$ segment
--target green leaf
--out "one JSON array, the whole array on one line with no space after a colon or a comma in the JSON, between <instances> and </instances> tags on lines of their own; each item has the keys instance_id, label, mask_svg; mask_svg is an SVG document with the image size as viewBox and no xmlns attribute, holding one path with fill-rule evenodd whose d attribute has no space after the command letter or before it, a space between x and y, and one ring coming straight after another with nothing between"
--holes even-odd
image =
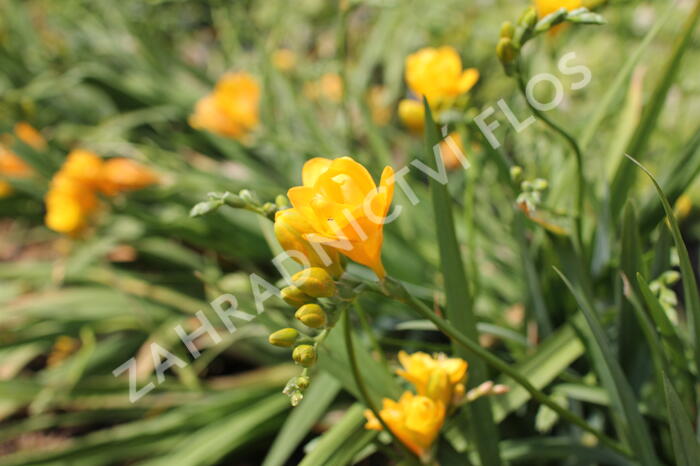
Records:
<instances>
[{"instance_id":1,"label":"green leaf","mask_svg":"<svg viewBox=\"0 0 700 466\"><path fill-rule=\"evenodd\" d=\"M364 405L357 403L351 406L346 412L342 419L329 430L321 436L298 466L324 466L329 464L329 458L337 451L343 448L348 439L355 433L363 429L364 421Z\"/></svg>"},{"instance_id":2,"label":"green leaf","mask_svg":"<svg viewBox=\"0 0 700 466\"><path fill-rule=\"evenodd\" d=\"M263 466L283 466L297 447L335 398L340 390L341 386L337 380L324 371L314 377L311 385L304 395L304 399L300 405L293 410L275 439L263 462Z\"/></svg>"},{"instance_id":3,"label":"green leaf","mask_svg":"<svg viewBox=\"0 0 700 466\"><path fill-rule=\"evenodd\" d=\"M666 400L668 411L668 417L670 425L671 435L676 462L677 466L696 466L700 456L700 445L697 440L690 421L687 416L687 412L666 374L663 374Z\"/></svg>"},{"instance_id":4,"label":"green leaf","mask_svg":"<svg viewBox=\"0 0 700 466\"><path fill-rule=\"evenodd\" d=\"M688 251L682 236L672 208L669 202L654 176L640 163L636 160L628 155L627 157L645 173L649 177L653 184L664 209L679 256L685 303L687 309L691 330L691 340L694 346L696 364L700 364L700 294L698 290L696 278L690 259ZM700 2L698 7L700 10Z\"/></svg>"},{"instance_id":5,"label":"green leaf","mask_svg":"<svg viewBox=\"0 0 700 466\"><path fill-rule=\"evenodd\" d=\"M478 339L477 320L473 310L473 303L456 233L452 210L454 204L446 185L430 176L430 188L442 273L444 281L447 305L446 318L461 332L473 340ZM498 443L498 431L493 419L493 414L489 397L484 397L468 405L469 419L479 419L479 428L472 428L472 439L478 451L483 466L500 466ZM426 129L425 146L427 165L436 172L446 174L446 170L440 152L440 140L428 101L424 97L425 125ZM476 358L470 358L470 386L477 386L487 379L486 367L482 361ZM453 345L455 354L465 359L469 356L469 352L459 346Z\"/></svg>"},{"instance_id":6,"label":"green leaf","mask_svg":"<svg viewBox=\"0 0 700 466\"><path fill-rule=\"evenodd\" d=\"M592 336L589 346L589 352L602 383L608 392L614 412L620 419L616 422L618 433L626 442L632 451L644 466L655 466L659 464L652 447L653 444L645 422L639 411L636 398L615 357L610 344L590 298L582 294L559 270L554 268L574 296L585 317Z\"/></svg>"}]
</instances>

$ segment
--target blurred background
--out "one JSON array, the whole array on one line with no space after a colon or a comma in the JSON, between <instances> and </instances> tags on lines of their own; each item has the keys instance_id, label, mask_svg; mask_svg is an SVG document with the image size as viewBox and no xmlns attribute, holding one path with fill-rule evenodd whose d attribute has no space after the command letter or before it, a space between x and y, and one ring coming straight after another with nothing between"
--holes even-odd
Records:
<instances>
[{"instance_id":1,"label":"blurred background","mask_svg":"<svg viewBox=\"0 0 700 466\"><path fill-rule=\"evenodd\" d=\"M192 360L172 330L178 323L193 332L200 324L193 315L200 310L215 319L209 302L224 293L234 294L246 312L255 312L248 274L255 273L276 284L281 278L269 260L279 251L270 222L252 212L225 208L204 217L190 218L189 210L211 192L250 190L267 202L300 182L302 163L312 157L353 156L377 178L383 166L402 167L424 150L422 140L403 126L397 116L398 102L409 94L404 83L404 58L424 46L452 45L466 66L478 68L481 77L455 125L475 169L450 171L450 190L459 209L458 227L476 294L482 343L514 363L532 354L546 335L536 314L537 306L548 310L549 330L558 328L575 305L550 268L561 260L546 229L566 224L573 197L573 167L565 144L545 126L537 123L518 135L498 112L504 155L523 169L525 179L543 178L549 183L537 221L521 225L492 153L464 121L503 98L523 121L529 112L494 52L502 21L517 20L528 1L465 0L268 1L125 0L0 0L0 143L31 167L30 177L0 177L7 183L0 201L0 465L213 464L257 465L308 464L388 464L374 433L365 430L346 361L332 338L307 396L314 405L292 419L289 401L280 391L297 371L286 352L267 344L268 333L290 322L290 311L280 299L266 302L266 312L217 345L205 338L198 342L203 356L182 368L174 367L152 393L132 405L127 376L113 377L112 370L136 356L139 387L156 379L149 344L156 342L187 362ZM601 11L608 25L567 28L532 42L524 52L528 73L551 72L564 82L565 100L551 117L585 141L587 189L592 199L586 210L594 287L611 307L618 295L617 213L605 212L610 185L655 88L663 74L694 1L616 1ZM696 261L700 225L696 215L700 101L700 41L696 33L690 39L647 144L637 156L657 175L677 210L692 257ZM158 174L157 184L105 200L80 237L56 233L45 226L46 198L53 177L73 148L85 148L105 158L125 157ZM388 273L409 283L421 298L443 302L427 183L415 172L408 179L422 202L414 206L399 192L395 202L406 206L399 220L388 226L383 256ZM261 84L260 126L243 141L192 128L188 121L198 100L210 92L221 76L230 71L250 73ZM375 299L361 301L370 321L356 323L370 369L371 325L385 351L449 351L448 341L401 306ZM640 180L617 201L634 198L647 261L653 259L661 208L647 180ZM502 436L515 440L557 431L529 425L539 407L522 402L502 413ZM567 360L548 380L583 384L590 369L579 347L566 347ZM569 90L577 76L564 76L557 70L557 61L569 51L592 72L592 82L582 90ZM532 459L514 446L509 458L522 464L594 464ZM36 129L46 144L31 145L17 133L20 121ZM350 272L371 278L370 271L351 265ZM537 293L527 275L539 274ZM648 367L629 377L645 377ZM322 434L333 432L335 444Z\"/></svg>"}]
</instances>

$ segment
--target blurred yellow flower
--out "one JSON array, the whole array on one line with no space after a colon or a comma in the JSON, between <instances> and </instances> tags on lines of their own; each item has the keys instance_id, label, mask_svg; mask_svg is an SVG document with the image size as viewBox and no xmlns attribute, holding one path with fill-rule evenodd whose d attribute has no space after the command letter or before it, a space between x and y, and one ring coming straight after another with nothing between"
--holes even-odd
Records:
<instances>
[{"instance_id":1,"label":"blurred yellow flower","mask_svg":"<svg viewBox=\"0 0 700 466\"><path fill-rule=\"evenodd\" d=\"M471 90L479 79L479 72L475 68L463 69L461 59L456 50L448 45L438 48L424 48L410 55L406 59L405 80L410 90L421 100L424 95L435 113L449 108L454 105L457 99ZM405 125L413 131L418 132L423 130L424 120L422 101L411 99L403 99L399 105L399 116Z\"/></svg>"},{"instance_id":2,"label":"blurred yellow flower","mask_svg":"<svg viewBox=\"0 0 700 466\"><path fill-rule=\"evenodd\" d=\"M336 73L329 72L322 75L318 80L308 82L304 84L303 92L304 96L310 100L318 100L319 98L323 98L329 101L337 103L342 100L344 90L341 76Z\"/></svg>"},{"instance_id":3,"label":"blurred yellow flower","mask_svg":"<svg viewBox=\"0 0 700 466\"><path fill-rule=\"evenodd\" d=\"M578 8L582 7L582 0L534 0L535 6L537 10L538 16L541 18L546 16L560 9L560 8L564 8L570 11L574 10Z\"/></svg>"},{"instance_id":4,"label":"blurred yellow flower","mask_svg":"<svg viewBox=\"0 0 700 466\"><path fill-rule=\"evenodd\" d=\"M71 235L78 235L88 224L89 217L99 208L98 192L111 196L123 191L128 191L143 188L156 182L157 178L151 171L130 159L116 158L105 161L98 155L90 151L82 149L74 149L68 156L60 170L54 175L45 199L46 211L45 223L51 230Z\"/></svg>"},{"instance_id":5,"label":"blurred yellow flower","mask_svg":"<svg viewBox=\"0 0 700 466\"><path fill-rule=\"evenodd\" d=\"M26 178L32 175L33 171L21 158L0 143L0 176L8 176L16 178ZM26 122L18 122L14 128L14 133L21 141L37 150L44 150L46 147L46 142L38 131ZM6 181L2 180L0 183L0 197L8 196L13 191L11 185ZM9 135L3 135L8 137L8 144L12 144L12 137Z\"/></svg>"},{"instance_id":6,"label":"blurred yellow flower","mask_svg":"<svg viewBox=\"0 0 700 466\"><path fill-rule=\"evenodd\" d=\"M376 85L371 88L367 97L368 105L370 109L373 122L380 126L384 126L388 124L391 119L391 107L389 101L389 96L387 90L384 86Z\"/></svg>"},{"instance_id":7,"label":"blurred yellow flower","mask_svg":"<svg viewBox=\"0 0 700 466\"><path fill-rule=\"evenodd\" d=\"M286 72L291 70L295 67L296 63L296 55L293 51L289 49L282 48L274 51L272 55L272 62L275 67L280 71Z\"/></svg>"},{"instance_id":8,"label":"blurred yellow flower","mask_svg":"<svg viewBox=\"0 0 700 466\"><path fill-rule=\"evenodd\" d=\"M237 139L242 139L259 125L259 115L260 87L257 81L248 73L241 72L226 74L220 79L212 93L204 97L197 102L194 113L190 117L189 122L192 127L210 131L220 135Z\"/></svg>"},{"instance_id":9,"label":"blurred yellow flower","mask_svg":"<svg viewBox=\"0 0 700 466\"><path fill-rule=\"evenodd\" d=\"M302 219L306 223L296 222L304 237L308 241L318 243L333 249L355 261L374 270L378 277L383 278L385 273L381 258L384 222L393 197L394 183L392 167L385 167L378 188L368 171L360 164L348 157L342 157L334 160L322 158L315 158L307 161L303 168L303 186L293 187L287 193L298 219Z\"/></svg>"},{"instance_id":10,"label":"blurred yellow flower","mask_svg":"<svg viewBox=\"0 0 700 466\"><path fill-rule=\"evenodd\" d=\"M100 178L100 191L109 196L115 195L121 192L139 190L154 184L158 182L158 177L150 170L142 165L128 158L117 157L107 160L103 165L103 169Z\"/></svg>"},{"instance_id":11,"label":"blurred yellow flower","mask_svg":"<svg viewBox=\"0 0 700 466\"><path fill-rule=\"evenodd\" d=\"M45 150L47 146L47 143L39 131L26 122L18 122L14 127L14 133L19 139L36 150Z\"/></svg>"},{"instance_id":12,"label":"blurred yellow flower","mask_svg":"<svg viewBox=\"0 0 700 466\"><path fill-rule=\"evenodd\" d=\"M401 397L398 402L385 398L379 415L389 428L399 440L418 456L422 458L426 457L444 422L445 416L445 407L441 401L437 401L406 391ZM369 409L364 413L367 420L365 428L371 430L382 430L382 425Z\"/></svg>"},{"instance_id":13,"label":"blurred yellow flower","mask_svg":"<svg viewBox=\"0 0 700 466\"><path fill-rule=\"evenodd\" d=\"M456 131L449 134L440 144L440 151L441 157L447 170L454 170L463 165L461 159L466 158L466 155L461 135Z\"/></svg>"},{"instance_id":14,"label":"blurred yellow flower","mask_svg":"<svg viewBox=\"0 0 700 466\"><path fill-rule=\"evenodd\" d=\"M419 394L441 401L445 406L449 406L454 402L461 398L465 391L464 382L468 367L468 363L461 358L449 358L442 354L438 354L434 357L422 352L417 352L410 355L403 351L399 351L398 357L403 368L397 370L397 374L413 384Z\"/></svg>"}]
</instances>

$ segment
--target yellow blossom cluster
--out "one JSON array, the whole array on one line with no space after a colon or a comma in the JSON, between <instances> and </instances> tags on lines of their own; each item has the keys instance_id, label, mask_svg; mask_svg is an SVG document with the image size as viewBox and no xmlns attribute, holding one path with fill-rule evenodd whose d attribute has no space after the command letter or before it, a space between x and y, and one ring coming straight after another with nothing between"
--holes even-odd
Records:
<instances>
[{"instance_id":1,"label":"yellow blossom cluster","mask_svg":"<svg viewBox=\"0 0 700 466\"><path fill-rule=\"evenodd\" d=\"M80 233L87 226L89 219L99 207L98 192L108 196L113 196L119 193L144 188L157 182L157 177L152 171L127 158L113 158L105 161L95 153L77 148L70 153L62 167L52 179L49 190L45 198L46 208L46 225L53 230L62 233L73 235Z\"/></svg>"},{"instance_id":2,"label":"yellow blossom cluster","mask_svg":"<svg viewBox=\"0 0 700 466\"><path fill-rule=\"evenodd\" d=\"M402 367L396 373L413 384L418 394L406 390L398 401L385 398L379 416L398 439L419 457L424 458L429 455L431 447L444 423L447 410L463 398L465 391L464 382L468 367L467 362L459 358L449 358L442 354L432 356L422 352L417 352L410 355L402 351L398 355ZM369 409L365 413L367 420L365 427L372 430L382 430L382 425Z\"/></svg>"}]
</instances>

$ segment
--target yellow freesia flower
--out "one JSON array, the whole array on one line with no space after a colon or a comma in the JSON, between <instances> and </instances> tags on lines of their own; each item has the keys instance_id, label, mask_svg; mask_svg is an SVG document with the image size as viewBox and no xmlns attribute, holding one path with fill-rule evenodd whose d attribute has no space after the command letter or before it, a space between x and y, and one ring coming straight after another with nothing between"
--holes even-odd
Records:
<instances>
[{"instance_id":1,"label":"yellow freesia flower","mask_svg":"<svg viewBox=\"0 0 700 466\"><path fill-rule=\"evenodd\" d=\"M374 270L378 277L383 278L385 273L381 258L381 249L383 241L383 225L393 197L394 181L392 167L385 167L378 188L368 171L360 164L348 157L342 157L334 160L322 158L315 158L307 161L303 168L303 185L289 189L288 195L294 210L305 223L300 229L309 233L303 233L305 239L333 249L353 260Z\"/></svg>"},{"instance_id":2,"label":"yellow freesia flower","mask_svg":"<svg viewBox=\"0 0 700 466\"><path fill-rule=\"evenodd\" d=\"M250 75L243 72L226 74L220 79L212 93L204 97L197 102L194 113L190 117L189 122L192 127L207 130L228 137L242 139L258 126L259 120L260 87L257 81Z\"/></svg>"},{"instance_id":3,"label":"yellow freesia flower","mask_svg":"<svg viewBox=\"0 0 700 466\"><path fill-rule=\"evenodd\" d=\"M564 8L570 11L577 9L582 7L582 0L534 0L535 6L539 17L542 18L560 9L560 8Z\"/></svg>"},{"instance_id":4,"label":"yellow freesia flower","mask_svg":"<svg viewBox=\"0 0 700 466\"><path fill-rule=\"evenodd\" d=\"M405 79L410 90L419 98L426 97L433 111L437 112L451 107L457 98L471 90L479 79L479 72L475 68L463 69L461 58L455 49L449 46L445 46L438 48L424 48L408 56L406 60ZM405 99L399 105L399 116L409 128L415 131L420 131L423 127L423 111L421 102L411 103L414 99Z\"/></svg>"},{"instance_id":5,"label":"yellow freesia flower","mask_svg":"<svg viewBox=\"0 0 700 466\"><path fill-rule=\"evenodd\" d=\"M417 352L410 355L403 351L399 351L398 357L403 368L397 370L397 374L413 384L419 394L441 401L445 406L449 406L463 395L465 390L464 381L469 364L461 358L448 358L443 354L439 354L433 357L423 352Z\"/></svg>"},{"instance_id":6,"label":"yellow freesia flower","mask_svg":"<svg viewBox=\"0 0 700 466\"><path fill-rule=\"evenodd\" d=\"M441 401L437 401L406 391L401 397L398 402L385 398L379 415L396 437L413 452L420 457L426 457L444 422L445 416L445 407ZM365 428L371 430L382 430L382 425L369 409L364 413L367 420Z\"/></svg>"},{"instance_id":7,"label":"yellow freesia flower","mask_svg":"<svg viewBox=\"0 0 700 466\"><path fill-rule=\"evenodd\" d=\"M274 51L272 55L272 62L275 67L280 71L287 72L293 69L296 65L297 59L296 55L293 51L289 49L282 48Z\"/></svg>"},{"instance_id":8,"label":"yellow freesia flower","mask_svg":"<svg viewBox=\"0 0 700 466\"><path fill-rule=\"evenodd\" d=\"M297 209L286 209L275 214L274 233L283 249L290 252L290 257L304 266L325 268L332 277L339 277L343 271L338 250L317 244L315 248L304 236L313 234L314 230ZM302 253L308 262L301 259L291 252Z\"/></svg>"}]
</instances>

